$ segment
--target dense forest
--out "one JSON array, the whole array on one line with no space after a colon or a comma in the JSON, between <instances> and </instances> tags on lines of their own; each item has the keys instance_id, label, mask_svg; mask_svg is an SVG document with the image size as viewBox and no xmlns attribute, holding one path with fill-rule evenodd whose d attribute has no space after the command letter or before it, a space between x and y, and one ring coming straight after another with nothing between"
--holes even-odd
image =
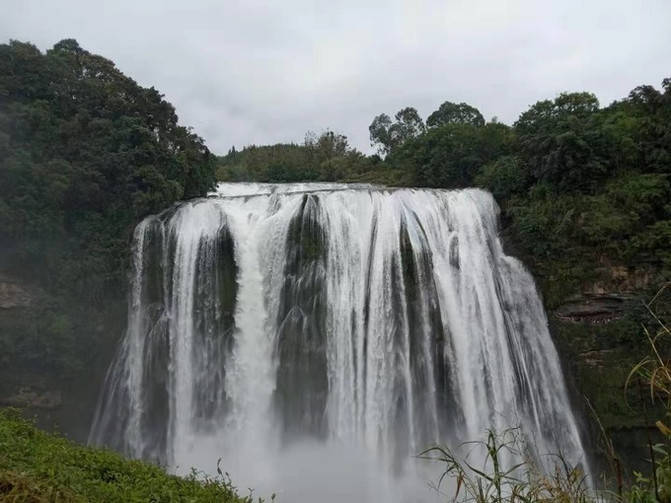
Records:
<instances>
[{"instance_id":1,"label":"dense forest","mask_svg":"<svg viewBox=\"0 0 671 503\"><path fill-rule=\"evenodd\" d=\"M92 376L89 393L93 395L109 358L109 352L123 330L130 236L137 221L181 199L203 195L214 186L214 156L210 154L202 139L180 124L173 106L154 88L145 89L116 69L111 61L83 50L74 40L62 40L44 54L31 44L14 41L0 45L0 243L0 277L6 285L19 285L26 309L8 310L0 318L0 395L12 396L19 384L37 389L48 389L54 382L87 382L86 376ZM90 417L71 411L85 429Z\"/></svg>"},{"instance_id":2,"label":"dense forest","mask_svg":"<svg viewBox=\"0 0 671 503\"><path fill-rule=\"evenodd\" d=\"M13 41L0 46L0 305L0 403L62 409L55 420L68 422L75 435L85 435L105 368L125 325L127 276L130 237L139 219L181 200L205 195L219 181L295 182L300 181L334 181L454 189L475 186L492 191L501 208L502 237L507 248L531 267L542 291L555 338L578 390L588 395L608 432L645 427L640 411L622 399L622 387L632 365L648 350L640 328L650 320L640 300L650 299L671 275L671 79L665 79L659 89L645 84L604 108L592 93L566 93L530 106L512 126L486 119L474 106L446 101L424 120L412 106L402 109L392 117L384 113L374 118L368 131L377 154L365 155L350 146L345 135L328 130L320 134L308 133L302 143L234 148L221 158L211 154L201 138L179 123L173 106L154 88L145 89L116 69L111 61L83 50L74 40L63 40L44 54L31 44ZM668 294L655 299L657 314L670 312Z\"/></svg>"}]
</instances>

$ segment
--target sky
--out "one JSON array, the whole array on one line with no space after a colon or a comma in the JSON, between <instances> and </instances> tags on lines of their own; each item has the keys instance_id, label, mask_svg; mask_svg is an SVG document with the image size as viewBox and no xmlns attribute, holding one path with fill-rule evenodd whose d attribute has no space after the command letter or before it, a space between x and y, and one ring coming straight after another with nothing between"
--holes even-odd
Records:
<instances>
[{"instance_id":1,"label":"sky","mask_svg":"<svg viewBox=\"0 0 671 503\"><path fill-rule=\"evenodd\" d=\"M174 105L183 125L192 126L214 153L225 154L231 146L303 141L306 132L330 129L346 135L353 146L371 153L367 126L380 113L393 114L405 106L415 106L424 119L444 101L466 102L478 108L485 118L512 124L521 112L540 99L553 98L562 91L592 91L604 106L641 84L660 86L662 78L671 77L671 0L538 0L350 1L164 0L41 0L0 0L0 44L12 39L30 41L44 51L63 38L76 38L83 48L113 60L119 69L142 85L156 87Z\"/></svg>"}]
</instances>

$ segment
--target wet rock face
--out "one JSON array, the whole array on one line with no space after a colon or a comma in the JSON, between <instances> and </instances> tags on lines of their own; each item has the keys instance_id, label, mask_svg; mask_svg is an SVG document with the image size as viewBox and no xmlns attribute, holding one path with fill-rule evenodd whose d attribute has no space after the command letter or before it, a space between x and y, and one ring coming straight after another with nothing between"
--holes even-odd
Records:
<instances>
[{"instance_id":1,"label":"wet rock face","mask_svg":"<svg viewBox=\"0 0 671 503\"><path fill-rule=\"evenodd\" d=\"M90 424L90 419L107 365L113 354L115 343L126 319L124 299L110 298L102 308L91 305L77 305L82 301L71 298L67 299L26 278L30 273L19 269L0 269L0 407L10 406L23 409L27 415L35 417L40 427L47 429L56 428L77 441L85 441Z\"/></svg>"},{"instance_id":2,"label":"wet rock face","mask_svg":"<svg viewBox=\"0 0 671 503\"><path fill-rule=\"evenodd\" d=\"M659 432L654 427L654 421L666 413L661 403L650 404L648 386L636 380L630 381L630 371L651 351L643 327L657 330L644 305L650 302L660 281L644 265L639 269L612 267L608 268L609 280L587 284L581 294L566 300L555 309L550 317L551 331L560 351L578 408L585 397L599 420L599 424L593 419L588 420L593 438L599 438L602 425L611 440L622 463L624 473L650 470L643 460L649 458L648 437ZM655 311L669 309L671 297L655 295ZM602 456L595 445L593 452L595 457ZM592 413L585 407L584 417L591 417ZM624 385L629 382L626 395Z\"/></svg>"},{"instance_id":3,"label":"wet rock face","mask_svg":"<svg viewBox=\"0 0 671 503\"><path fill-rule=\"evenodd\" d=\"M584 286L583 292L589 295L602 296L608 296L613 293L622 294L634 292L642 292L660 281L659 271L648 264L640 264L635 267L613 264L604 259L605 263L597 269L600 279Z\"/></svg>"},{"instance_id":4,"label":"wet rock face","mask_svg":"<svg viewBox=\"0 0 671 503\"><path fill-rule=\"evenodd\" d=\"M600 350L594 350L582 352L578 354L581 364L602 369L606 369L613 360L613 359L617 357L617 349L602 349Z\"/></svg>"},{"instance_id":5,"label":"wet rock face","mask_svg":"<svg viewBox=\"0 0 671 503\"><path fill-rule=\"evenodd\" d=\"M0 402L4 405L24 408L26 407L38 409L55 409L62 405L62 399L61 392L57 390L40 390L29 387L23 387L15 394L5 399Z\"/></svg>"},{"instance_id":6,"label":"wet rock face","mask_svg":"<svg viewBox=\"0 0 671 503\"><path fill-rule=\"evenodd\" d=\"M21 386L21 381L29 379L16 370L11 376L3 375L3 381L0 387L0 406L18 407L35 411L51 411L59 408L62 404L61 391L55 388L53 383L45 383L42 379L34 378L36 382L29 385ZM20 319L33 313L32 307L38 304L39 292L34 288L30 288L23 282L6 274L0 273L0 327L12 326L11 320ZM0 347L2 340L2 329L0 329Z\"/></svg>"},{"instance_id":7,"label":"wet rock face","mask_svg":"<svg viewBox=\"0 0 671 503\"><path fill-rule=\"evenodd\" d=\"M629 308L634 300L634 296L626 294L583 294L585 295L575 297L559 306L554 313L557 318L563 321L584 322L592 324L602 324L621 319Z\"/></svg>"},{"instance_id":8,"label":"wet rock face","mask_svg":"<svg viewBox=\"0 0 671 503\"><path fill-rule=\"evenodd\" d=\"M0 274L0 309L9 309L30 307L34 300L34 295L29 292L28 289L16 280L5 275Z\"/></svg>"}]
</instances>

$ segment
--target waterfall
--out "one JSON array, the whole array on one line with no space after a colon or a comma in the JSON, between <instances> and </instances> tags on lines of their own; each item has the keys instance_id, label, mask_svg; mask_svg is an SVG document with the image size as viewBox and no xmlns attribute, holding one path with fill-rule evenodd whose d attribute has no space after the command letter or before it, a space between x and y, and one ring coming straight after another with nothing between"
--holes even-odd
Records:
<instances>
[{"instance_id":1,"label":"waterfall","mask_svg":"<svg viewBox=\"0 0 671 503\"><path fill-rule=\"evenodd\" d=\"M158 461L179 474L193 466L213 473L218 457L236 482L280 494L280 501L343 501L418 501L430 495L423 485L426 475L413 455L436 443L455 446L467 440L483 439L488 431L518 427L530 455L543 463L549 453L563 453L571 463L585 462L579 431L570 405L557 353L549 335L546 316L532 278L519 261L504 254L497 233L498 208L490 194L474 189L456 191L396 189L330 184L221 184L210 197L186 202L141 222L135 230L127 331L108 374L91 431L90 443L107 445L134 457Z\"/></svg>"}]
</instances>

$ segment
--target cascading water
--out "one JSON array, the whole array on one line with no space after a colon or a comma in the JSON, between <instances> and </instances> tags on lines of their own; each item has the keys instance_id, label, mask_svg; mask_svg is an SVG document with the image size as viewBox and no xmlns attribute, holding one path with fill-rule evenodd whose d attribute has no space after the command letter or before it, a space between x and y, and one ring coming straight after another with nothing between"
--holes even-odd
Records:
<instances>
[{"instance_id":1,"label":"cascading water","mask_svg":"<svg viewBox=\"0 0 671 503\"><path fill-rule=\"evenodd\" d=\"M417 501L431 498L414 454L435 443L452 445L484 437L486 431L518 426L530 454L542 460L544 454L562 452L574 463L584 462L584 453L541 302L532 279L519 261L504 254L497 235L497 206L490 195L480 190L447 191L380 188L329 184L284 185L222 184L210 198L187 202L144 221L136 228L128 329L108 375L89 441L107 445L136 457L158 460L179 473L193 466L212 473L219 457L236 482L265 491L279 491L281 501Z\"/></svg>"}]
</instances>

